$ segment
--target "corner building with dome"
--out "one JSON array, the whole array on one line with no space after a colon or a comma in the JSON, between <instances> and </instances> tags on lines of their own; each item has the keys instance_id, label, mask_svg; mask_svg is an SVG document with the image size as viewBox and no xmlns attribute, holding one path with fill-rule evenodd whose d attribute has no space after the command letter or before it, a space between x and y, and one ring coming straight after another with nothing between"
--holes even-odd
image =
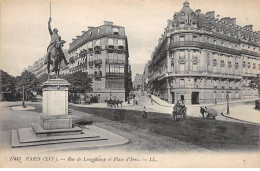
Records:
<instances>
[{"instance_id":1,"label":"corner building with dome","mask_svg":"<svg viewBox=\"0 0 260 171\"><path fill-rule=\"evenodd\" d=\"M171 103L175 103L179 100L183 100L187 104L197 104L225 102L229 97L229 100L240 100L254 98L258 98L258 90L249 86L252 80L259 78L260 70L260 31L253 31L253 25L247 25L243 27L236 25L236 18L227 17L219 19L215 16L215 11L210 11L203 15L199 9L194 11L189 7L189 2L183 2L183 8L178 12L174 14L173 19L167 21L167 26L159 39L159 42L151 56L151 62L149 66L149 81L151 85L153 94L162 99Z\"/></svg>"}]
</instances>

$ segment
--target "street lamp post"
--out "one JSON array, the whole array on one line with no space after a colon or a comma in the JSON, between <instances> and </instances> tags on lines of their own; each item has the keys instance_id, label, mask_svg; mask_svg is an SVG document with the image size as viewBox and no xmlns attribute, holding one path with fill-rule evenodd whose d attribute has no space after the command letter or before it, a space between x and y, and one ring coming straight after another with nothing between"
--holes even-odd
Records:
<instances>
[{"instance_id":1,"label":"street lamp post","mask_svg":"<svg viewBox=\"0 0 260 171\"><path fill-rule=\"evenodd\" d=\"M227 102L227 115L231 114L230 113L229 106L229 91L227 89L227 96L226 94Z\"/></svg>"},{"instance_id":2,"label":"street lamp post","mask_svg":"<svg viewBox=\"0 0 260 171\"><path fill-rule=\"evenodd\" d=\"M165 74L165 75L167 83L167 91L168 101L169 103L169 95L170 97L169 93L169 89L170 87L168 81L168 73Z\"/></svg>"},{"instance_id":3,"label":"street lamp post","mask_svg":"<svg viewBox=\"0 0 260 171\"><path fill-rule=\"evenodd\" d=\"M24 88L24 84L23 86L23 98L22 107L25 108L26 107L25 104L24 91L25 91Z\"/></svg>"}]
</instances>

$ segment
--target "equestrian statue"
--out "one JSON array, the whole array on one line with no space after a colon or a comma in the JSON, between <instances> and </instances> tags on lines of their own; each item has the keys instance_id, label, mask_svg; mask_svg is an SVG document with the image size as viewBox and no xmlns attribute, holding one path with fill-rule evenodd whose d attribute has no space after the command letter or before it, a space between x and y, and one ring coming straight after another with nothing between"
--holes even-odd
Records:
<instances>
[{"instance_id":1,"label":"equestrian statue","mask_svg":"<svg viewBox=\"0 0 260 171\"><path fill-rule=\"evenodd\" d=\"M61 38L58 34L58 30L57 28L51 29L51 18L49 18L48 25L48 29L51 37L51 41L48 47L47 48L47 55L46 53L44 64L47 64L48 75L48 79L49 77L50 72L55 72L56 76L56 78L58 78L60 69L60 66L62 59L66 65L70 64L68 63L62 49L63 45L67 42L63 40L61 40ZM50 68L52 65L52 69Z\"/></svg>"}]
</instances>

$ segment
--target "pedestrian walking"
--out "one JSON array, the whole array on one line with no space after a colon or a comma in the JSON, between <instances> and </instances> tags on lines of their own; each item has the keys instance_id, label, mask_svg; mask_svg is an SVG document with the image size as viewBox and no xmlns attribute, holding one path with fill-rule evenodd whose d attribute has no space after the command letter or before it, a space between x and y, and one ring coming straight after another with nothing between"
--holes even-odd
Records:
<instances>
[{"instance_id":1,"label":"pedestrian walking","mask_svg":"<svg viewBox=\"0 0 260 171\"><path fill-rule=\"evenodd\" d=\"M146 107L144 107L143 112L143 118L147 118L147 117L148 109L147 111Z\"/></svg>"},{"instance_id":2,"label":"pedestrian walking","mask_svg":"<svg viewBox=\"0 0 260 171\"><path fill-rule=\"evenodd\" d=\"M138 97L136 95L136 99L135 102L136 100L136 105L138 105Z\"/></svg>"},{"instance_id":3,"label":"pedestrian walking","mask_svg":"<svg viewBox=\"0 0 260 171\"><path fill-rule=\"evenodd\" d=\"M153 105L153 100L151 96L151 105Z\"/></svg>"}]
</instances>

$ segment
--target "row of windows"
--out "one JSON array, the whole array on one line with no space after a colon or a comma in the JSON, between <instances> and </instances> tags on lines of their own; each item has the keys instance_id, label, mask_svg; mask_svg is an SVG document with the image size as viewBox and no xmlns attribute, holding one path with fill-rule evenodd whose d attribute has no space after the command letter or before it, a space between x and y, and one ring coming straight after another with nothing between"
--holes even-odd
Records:
<instances>
[{"instance_id":1,"label":"row of windows","mask_svg":"<svg viewBox=\"0 0 260 171\"><path fill-rule=\"evenodd\" d=\"M110 78L111 79L106 79L106 89L124 89L124 79Z\"/></svg>"},{"instance_id":2,"label":"row of windows","mask_svg":"<svg viewBox=\"0 0 260 171\"><path fill-rule=\"evenodd\" d=\"M102 38L100 39L95 40L91 41L90 41L80 47L72 52L71 54L73 55L78 54L83 50L92 49L94 47L101 47L101 43L102 44L106 45L104 44L112 45L112 46L116 45L120 47L124 47L125 41L124 39L110 38Z\"/></svg>"},{"instance_id":3,"label":"row of windows","mask_svg":"<svg viewBox=\"0 0 260 171\"><path fill-rule=\"evenodd\" d=\"M117 65L109 64L111 65L106 65L106 73L114 73L112 74L116 73L120 74L124 74L124 65Z\"/></svg>"},{"instance_id":4,"label":"row of windows","mask_svg":"<svg viewBox=\"0 0 260 171\"><path fill-rule=\"evenodd\" d=\"M225 41L213 39L208 37L206 37L206 42L209 43L216 45L218 45L225 46L229 48L233 48L237 49L238 48L238 44L225 42ZM194 35L191 37L188 35L189 36L181 35L178 37L173 37L171 38L171 42L176 42L181 41L179 42L190 41L200 41L200 36ZM246 47L250 50L254 50L255 51L257 50L255 46L250 45L243 43L241 43L242 47ZM260 47L258 50L260 51Z\"/></svg>"}]
</instances>

